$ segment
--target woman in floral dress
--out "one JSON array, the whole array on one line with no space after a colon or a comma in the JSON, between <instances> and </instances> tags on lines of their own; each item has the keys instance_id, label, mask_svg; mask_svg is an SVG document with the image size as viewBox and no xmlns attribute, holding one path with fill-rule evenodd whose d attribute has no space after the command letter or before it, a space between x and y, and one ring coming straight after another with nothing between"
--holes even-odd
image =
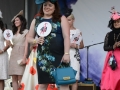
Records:
<instances>
[{"instance_id":1,"label":"woman in floral dress","mask_svg":"<svg viewBox=\"0 0 120 90\"><path fill-rule=\"evenodd\" d=\"M38 82L40 85L40 90L47 90L48 83L49 84L53 84L55 83L52 75L51 75L53 70L57 67L58 67L62 60L62 63L61 67L65 67L69 66L69 62L70 58L69 53L70 42L69 35L70 35L69 31L69 27L68 22L65 16L61 16L58 5L57 0L48 0L44 1L44 0L43 1L40 11L40 15L42 16L35 18L32 22L28 36L28 42L32 43L36 43L38 44L37 53L37 66L38 78ZM38 39L34 39L34 38L36 34L38 25L43 22L49 22L51 24L52 28L52 30L48 36L44 37L39 37ZM63 86L60 86L60 90L69 90L69 86L67 85Z\"/></svg>"}]
</instances>

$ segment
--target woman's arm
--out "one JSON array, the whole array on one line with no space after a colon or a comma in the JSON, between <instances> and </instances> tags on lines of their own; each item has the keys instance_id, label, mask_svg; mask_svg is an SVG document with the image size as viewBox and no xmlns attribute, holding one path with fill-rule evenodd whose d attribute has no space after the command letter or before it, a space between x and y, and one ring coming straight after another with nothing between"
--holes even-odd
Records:
<instances>
[{"instance_id":1,"label":"woman's arm","mask_svg":"<svg viewBox=\"0 0 120 90\"><path fill-rule=\"evenodd\" d=\"M70 61L69 51L70 47L70 30L68 22L65 16L62 16L61 19L61 24L62 30L64 41L64 54L62 58L62 62L67 63L71 62Z\"/></svg>"},{"instance_id":2,"label":"woman's arm","mask_svg":"<svg viewBox=\"0 0 120 90\"><path fill-rule=\"evenodd\" d=\"M64 41L64 53L69 53L70 45L70 30L68 22L65 16L62 16L61 19L61 24L62 30Z\"/></svg>"},{"instance_id":3,"label":"woman's arm","mask_svg":"<svg viewBox=\"0 0 120 90\"><path fill-rule=\"evenodd\" d=\"M84 47L83 38L80 43L79 49L85 48ZM82 32L80 33L81 35L82 37Z\"/></svg>"},{"instance_id":4,"label":"woman's arm","mask_svg":"<svg viewBox=\"0 0 120 90\"><path fill-rule=\"evenodd\" d=\"M30 26L30 29L27 36L27 41L30 43L35 43L35 38L34 40L35 34L35 30L34 32L35 26L35 22L36 20L34 18Z\"/></svg>"},{"instance_id":5,"label":"woman's arm","mask_svg":"<svg viewBox=\"0 0 120 90\"><path fill-rule=\"evenodd\" d=\"M10 46L11 45L10 41L6 40L5 41L6 45L1 51L0 49L0 54L4 53L6 50L7 52L7 50Z\"/></svg>"},{"instance_id":6,"label":"woman's arm","mask_svg":"<svg viewBox=\"0 0 120 90\"><path fill-rule=\"evenodd\" d=\"M109 33L107 33L105 37L104 44L104 51L109 51L114 50L113 47L114 46L109 46L108 43L108 39Z\"/></svg>"},{"instance_id":7,"label":"woman's arm","mask_svg":"<svg viewBox=\"0 0 120 90\"><path fill-rule=\"evenodd\" d=\"M24 58L26 60L28 52L28 46L27 35L26 36L25 45Z\"/></svg>"},{"instance_id":8,"label":"woman's arm","mask_svg":"<svg viewBox=\"0 0 120 90\"><path fill-rule=\"evenodd\" d=\"M33 19L32 23L31 24L29 32L27 36L27 41L32 44L43 44L44 42L44 38L42 37L38 37L40 38L35 39L35 25L36 19Z\"/></svg>"}]
</instances>

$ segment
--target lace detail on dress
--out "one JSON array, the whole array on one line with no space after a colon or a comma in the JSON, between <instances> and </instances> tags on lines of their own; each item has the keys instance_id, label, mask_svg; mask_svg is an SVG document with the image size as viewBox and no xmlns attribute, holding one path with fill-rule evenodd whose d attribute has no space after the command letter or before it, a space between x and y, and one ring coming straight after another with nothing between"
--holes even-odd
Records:
<instances>
[{"instance_id":1,"label":"lace detail on dress","mask_svg":"<svg viewBox=\"0 0 120 90\"><path fill-rule=\"evenodd\" d=\"M113 50L113 46L110 46L108 43L109 32L108 34L107 32L104 42L104 49L105 51L109 51Z\"/></svg>"}]
</instances>

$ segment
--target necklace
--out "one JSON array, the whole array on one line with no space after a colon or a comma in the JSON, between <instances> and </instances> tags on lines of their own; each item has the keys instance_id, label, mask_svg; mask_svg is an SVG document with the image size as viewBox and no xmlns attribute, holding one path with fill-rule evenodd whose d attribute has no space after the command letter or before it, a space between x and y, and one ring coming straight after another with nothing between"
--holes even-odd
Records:
<instances>
[{"instance_id":1,"label":"necklace","mask_svg":"<svg viewBox=\"0 0 120 90\"><path fill-rule=\"evenodd\" d=\"M116 38L115 37L115 32L114 35L114 40L116 43L120 35L120 33L118 34Z\"/></svg>"}]
</instances>

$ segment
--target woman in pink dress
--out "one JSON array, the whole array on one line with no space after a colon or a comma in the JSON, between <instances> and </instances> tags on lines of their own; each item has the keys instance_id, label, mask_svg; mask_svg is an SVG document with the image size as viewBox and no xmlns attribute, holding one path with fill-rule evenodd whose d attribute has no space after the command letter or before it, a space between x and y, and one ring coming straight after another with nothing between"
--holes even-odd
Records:
<instances>
[{"instance_id":1,"label":"woman in pink dress","mask_svg":"<svg viewBox=\"0 0 120 90\"><path fill-rule=\"evenodd\" d=\"M114 9L114 8L111 9L113 10L111 20L110 19L108 27L113 31L107 33L105 38L104 45L104 50L107 51L108 51L105 61L105 62L102 74L101 83L101 90L120 90L120 74L119 76L120 72L120 17L119 13L117 13Z\"/></svg>"}]
</instances>

